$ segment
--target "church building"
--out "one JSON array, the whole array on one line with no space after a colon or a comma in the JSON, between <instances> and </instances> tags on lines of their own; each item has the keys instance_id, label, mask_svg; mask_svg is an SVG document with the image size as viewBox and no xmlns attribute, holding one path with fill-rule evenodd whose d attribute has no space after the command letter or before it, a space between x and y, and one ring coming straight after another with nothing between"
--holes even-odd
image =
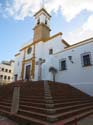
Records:
<instances>
[{"instance_id":1,"label":"church building","mask_svg":"<svg viewBox=\"0 0 93 125\"><path fill-rule=\"evenodd\" d=\"M50 81L54 80L58 82L70 84L79 89L93 96L93 38L87 39L78 43L71 45L62 38L62 33L60 32L57 33L52 36L50 36L51 27L50 24L51 16L46 10L43 6L34 16L35 20L34 30L33 28L34 33L33 40L23 45L21 49L19 51L15 56L14 76L14 80L31 80L35 81L42 80L50 80Z\"/></svg>"}]
</instances>

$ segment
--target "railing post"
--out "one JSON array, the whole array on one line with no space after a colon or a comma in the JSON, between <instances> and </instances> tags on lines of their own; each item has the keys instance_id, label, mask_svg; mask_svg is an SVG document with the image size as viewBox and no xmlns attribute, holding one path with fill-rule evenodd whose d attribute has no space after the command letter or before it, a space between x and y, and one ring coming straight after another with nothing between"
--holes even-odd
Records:
<instances>
[{"instance_id":1,"label":"railing post","mask_svg":"<svg viewBox=\"0 0 93 125\"><path fill-rule=\"evenodd\" d=\"M14 86L13 96L12 99L11 112L12 113L17 113L19 109L19 102L20 90L20 86L16 85L18 86Z\"/></svg>"},{"instance_id":2,"label":"railing post","mask_svg":"<svg viewBox=\"0 0 93 125\"><path fill-rule=\"evenodd\" d=\"M44 81L44 91L45 93L44 92L45 96L46 105L47 113L51 115L52 117L47 117L47 121L50 122L52 122L57 121L57 117L54 116L53 118L52 114L53 114L57 111L54 109L54 104L53 97L52 97L50 88L48 84L48 81Z\"/></svg>"}]
</instances>

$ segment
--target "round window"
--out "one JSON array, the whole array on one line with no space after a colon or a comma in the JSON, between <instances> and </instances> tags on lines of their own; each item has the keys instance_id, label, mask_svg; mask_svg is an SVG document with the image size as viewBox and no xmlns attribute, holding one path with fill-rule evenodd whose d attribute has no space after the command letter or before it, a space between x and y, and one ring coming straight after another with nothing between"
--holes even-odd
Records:
<instances>
[{"instance_id":1,"label":"round window","mask_svg":"<svg viewBox=\"0 0 93 125\"><path fill-rule=\"evenodd\" d=\"M32 50L32 48L28 48L27 53L28 54L30 54Z\"/></svg>"}]
</instances>

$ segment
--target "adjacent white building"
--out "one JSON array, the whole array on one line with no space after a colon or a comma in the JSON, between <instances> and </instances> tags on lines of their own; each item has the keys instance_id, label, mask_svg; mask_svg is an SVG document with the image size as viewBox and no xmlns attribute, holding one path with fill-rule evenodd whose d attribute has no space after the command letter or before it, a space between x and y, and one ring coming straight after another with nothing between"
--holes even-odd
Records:
<instances>
[{"instance_id":1,"label":"adjacent white building","mask_svg":"<svg viewBox=\"0 0 93 125\"><path fill-rule=\"evenodd\" d=\"M2 61L0 64L0 85L11 83L14 79L13 76L14 78L14 61L12 60L10 61Z\"/></svg>"},{"instance_id":2,"label":"adjacent white building","mask_svg":"<svg viewBox=\"0 0 93 125\"><path fill-rule=\"evenodd\" d=\"M34 33L33 40L25 44L15 56L14 76L14 79L17 80L27 80L25 79L34 80L53 80L53 77L51 72L49 72L50 67L55 68L57 71L55 77L55 81L60 82L68 83L73 85L73 86L77 87L87 93L91 95L93 95L93 80L92 76L93 72L93 38L88 39L72 45L69 45L62 37L62 33L60 32L52 36L50 36L50 30L51 32L50 25L50 21L51 17L49 13L43 8L42 8L34 15L35 19Z\"/></svg>"}]
</instances>

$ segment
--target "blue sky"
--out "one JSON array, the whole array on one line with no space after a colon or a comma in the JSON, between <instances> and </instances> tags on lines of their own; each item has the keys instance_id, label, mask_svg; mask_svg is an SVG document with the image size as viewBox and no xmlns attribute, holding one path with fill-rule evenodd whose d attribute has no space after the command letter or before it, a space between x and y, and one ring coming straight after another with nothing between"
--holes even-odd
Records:
<instances>
[{"instance_id":1,"label":"blue sky","mask_svg":"<svg viewBox=\"0 0 93 125\"><path fill-rule=\"evenodd\" d=\"M41 4L41 0L0 0L0 61L14 59L14 56L18 51L21 47L23 43L28 41L32 39L33 37L33 33L34 21L33 14L39 10ZM93 0L77 0L79 1L71 0L45 0L45 7L49 9L46 10L52 15L51 22L51 30L52 28L51 35L52 35L56 33L61 32L63 33L63 38L71 44L88 38L93 37L93 9L92 4L93 6Z\"/></svg>"}]
</instances>

